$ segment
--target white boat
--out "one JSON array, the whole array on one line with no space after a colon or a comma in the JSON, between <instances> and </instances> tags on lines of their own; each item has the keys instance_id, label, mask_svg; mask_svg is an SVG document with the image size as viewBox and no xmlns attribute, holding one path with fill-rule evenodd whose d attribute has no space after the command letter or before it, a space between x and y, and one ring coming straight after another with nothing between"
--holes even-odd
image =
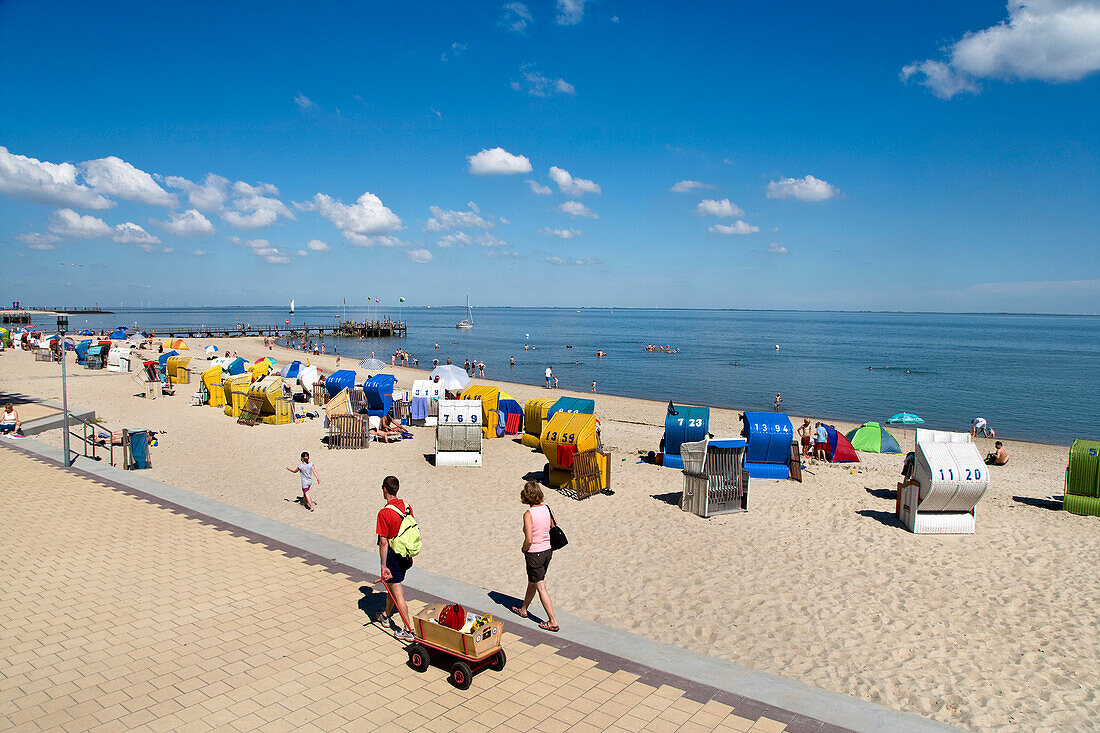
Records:
<instances>
[{"instance_id":1,"label":"white boat","mask_svg":"<svg viewBox=\"0 0 1100 733\"><path fill-rule=\"evenodd\" d=\"M293 315L294 313L294 301L293 298L290 302L289 310L289 314Z\"/></svg>"},{"instance_id":2,"label":"white boat","mask_svg":"<svg viewBox=\"0 0 1100 733\"><path fill-rule=\"evenodd\" d=\"M466 307L467 313L467 317L456 324L456 328L461 329L473 329L472 312L469 303L469 297L467 293L467 302Z\"/></svg>"}]
</instances>

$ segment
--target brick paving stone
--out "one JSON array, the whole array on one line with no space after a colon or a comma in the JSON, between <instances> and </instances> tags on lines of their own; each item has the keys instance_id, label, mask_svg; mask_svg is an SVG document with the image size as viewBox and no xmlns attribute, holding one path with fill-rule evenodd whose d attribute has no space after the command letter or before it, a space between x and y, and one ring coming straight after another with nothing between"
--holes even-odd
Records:
<instances>
[{"instance_id":1,"label":"brick paving stone","mask_svg":"<svg viewBox=\"0 0 1100 733\"><path fill-rule=\"evenodd\" d=\"M421 675L408 668L403 647L355 606L364 580L343 571L325 573L322 561L203 517L3 446L0 450L9 483L50 488L28 494L17 512L6 510L0 546L6 561L0 569L0 659L0 729L253 731L306 730L484 731L727 730L781 733L784 723L763 716L775 708L724 693L734 704L685 698L696 685L654 685L668 676L572 643L528 642L508 629L502 638L510 656L506 673L479 672L470 691L457 691L446 682L446 670L433 667ZM799 730L816 730L812 717L787 715ZM414 612L427 602L418 598L409 602Z\"/></svg>"}]
</instances>

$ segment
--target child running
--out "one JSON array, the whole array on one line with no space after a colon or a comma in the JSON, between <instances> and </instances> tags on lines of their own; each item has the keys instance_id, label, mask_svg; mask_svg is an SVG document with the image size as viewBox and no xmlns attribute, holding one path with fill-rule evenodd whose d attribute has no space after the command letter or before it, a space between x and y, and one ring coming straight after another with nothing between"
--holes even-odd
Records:
<instances>
[{"instance_id":1,"label":"child running","mask_svg":"<svg viewBox=\"0 0 1100 733\"><path fill-rule=\"evenodd\" d=\"M314 506L309 496L309 491L315 483L319 486L319 476L316 468L309 458L308 451L301 454L301 463L296 467L285 467L288 471L300 474L302 495L301 502L309 511L314 511Z\"/></svg>"}]
</instances>

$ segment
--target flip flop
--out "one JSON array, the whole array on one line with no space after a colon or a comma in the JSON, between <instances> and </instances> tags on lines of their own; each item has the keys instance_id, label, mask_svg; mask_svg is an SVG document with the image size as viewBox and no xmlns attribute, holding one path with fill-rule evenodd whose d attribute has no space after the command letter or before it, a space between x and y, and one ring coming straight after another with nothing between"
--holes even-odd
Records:
<instances>
[{"instance_id":1,"label":"flip flop","mask_svg":"<svg viewBox=\"0 0 1100 733\"><path fill-rule=\"evenodd\" d=\"M551 632L558 632L560 629L559 625L551 624L548 622L543 622L538 625L540 629Z\"/></svg>"},{"instance_id":2,"label":"flip flop","mask_svg":"<svg viewBox=\"0 0 1100 733\"><path fill-rule=\"evenodd\" d=\"M522 618L528 618L528 612L521 612L521 609L518 607L511 607L511 612Z\"/></svg>"}]
</instances>

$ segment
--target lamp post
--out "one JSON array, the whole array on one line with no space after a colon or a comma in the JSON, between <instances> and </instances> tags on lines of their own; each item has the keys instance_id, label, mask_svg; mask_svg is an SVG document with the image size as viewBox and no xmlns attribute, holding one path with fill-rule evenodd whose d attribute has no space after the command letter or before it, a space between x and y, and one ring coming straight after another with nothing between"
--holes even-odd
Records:
<instances>
[{"instance_id":1,"label":"lamp post","mask_svg":"<svg viewBox=\"0 0 1100 733\"><path fill-rule=\"evenodd\" d=\"M60 349L62 369L63 427L63 443L64 463L66 467L71 466L70 457L71 457L69 439L69 417L67 405L66 365L66 350L65 338L68 326L68 314L58 314L57 319L57 326L60 342Z\"/></svg>"}]
</instances>

